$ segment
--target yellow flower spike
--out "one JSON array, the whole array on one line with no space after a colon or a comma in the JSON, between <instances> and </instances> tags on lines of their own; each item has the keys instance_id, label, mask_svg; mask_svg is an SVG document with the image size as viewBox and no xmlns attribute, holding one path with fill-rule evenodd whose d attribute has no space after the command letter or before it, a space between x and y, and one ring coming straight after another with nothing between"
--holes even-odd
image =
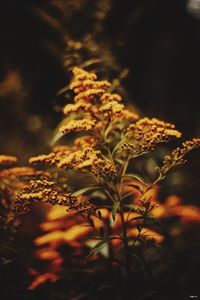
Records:
<instances>
[{"instance_id":1,"label":"yellow flower spike","mask_svg":"<svg viewBox=\"0 0 200 300\"><path fill-rule=\"evenodd\" d=\"M80 102L75 104L68 104L63 108L63 112L65 115L69 115L71 113L80 112L78 111L83 111L87 112L91 110L92 109L92 105L88 103L86 103L83 101Z\"/></svg>"},{"instance_id":2,"label":"yellow flower spike","mask_svg":"<svg viewBox=\"0 0 200 300\"><path fill-rule=\"evenodd\" d=\"M105 91L101 88L102 89L96 88L92 89L91 89L78 93L75 97L74 99L75 103L81 101L91 102L97 97L101 96L104 92Z\"/></svg>"},{"instance_id":3,"label":"yellow flower spike","mask_svg":"<svg viewBox=\"0 0 200 300\"><path fill-rule=\"evenodd\" d=\"M117 112L115 116L114 117L114 118L124 120L134 121L138 119L139 118L138 114L135 113L125 109L124 109L118 113Z\"/></svg>"},{"instance_id":4,"label":"yellow flower spike","mask_svg":"<svg viewBox=\"0 0 200 300\"><path fill-rule=\"evenodd\" d=\"M92 148L96 146L97 142L97 138L93 136L82 136L84 137L77 138L75 139L74 144L77 148L92 147Z\"/></svg>"},{"instance_id":5,"label":"yellow flower spike","mask_svg":"<svg viewBox=\"0 0 200 300\"><path fill-rule=\"evenodd\" d=\"M88 119L85 119L81 120L72 120L67 123L67 124L62 126L59 130L59 131L64 133L75 132L86 130L86 131L93 130L95 127L96 122L97 121Z\"/></svg>"},{"instance_id":6,"label":"yellow flower spike","mask_svg":"<svg viewBox=\"0 0 200 300\"><path fill-rule=\"evenodd\" d=\"M62 205L67 206L73 197L72 198L71 193L65 193L57 190L56 184L52 181L44 180L31 180L29 184L25 187L23 192L19 194L18 193L18 197L19 201L37 201L46 202L52 204Z\"/></svg>"},{"instance_id":7,"label":"yellow flower spike","mask_svg":"<svg viewBox=\"0 0 200 300\"><path fill-rule=\"evenodd\" d=\"M30 158L29 161L30 164L43 163L50 163L54 164L56 161L56 155L55 153L51 153L47 155L38 155L40 156Z\"/></svg>"},{"instance_id":8,"label":"yellow flower spike","mask_svg":"<svg viewBox=\"0 0 200 300\"><path fill-rule=\"evenodd\" d=\"M88 79L92 80L96 80L97 78L96 74L92 73L90 73L78 67L74 67L72 71L74 76L77 80L82 80L87 78Z\"/></svg>"},{"instance_id":9,"label":"yellow flower spike","mask_svg":"<svg viewBox=\"0 0 200 300\"><path fill-rule=\"evenodd\" d=\"M110 101L112 102L109 102L101 106L100 110L101 112L105 112L109 113L114 116L117 114L121 113L123 111L124 107L124 105L115 101Z\"/></svg>"},{"instance_id":10,"label":"yellow flower spike","mask_svg":"<svg viewBox=\"0 0 200 300\"><path fill-rule=\"evenodd\" d=\"M70 87L70 89L74 91L75 94L77 94L84 91L92 89L94 90L101 89L105 91L110 87L110 83L107 81L106 80L102 81L96 81L88 79L82 80L76 80L76 78L71 82Z\"/></svg>"},{"instance_id":11,"label":"yellow flower spike","mask_svg":"<svg viewBox=\"0 0 200 300\"><path fill-rule=\"evenodd\" d=\"M117 102L121 102L122 100L121 96L117 94L105 93L101 96L101 97L100 99L103 104L105 104L105 103L114 101Z\"/></svg>"}]
</instances>

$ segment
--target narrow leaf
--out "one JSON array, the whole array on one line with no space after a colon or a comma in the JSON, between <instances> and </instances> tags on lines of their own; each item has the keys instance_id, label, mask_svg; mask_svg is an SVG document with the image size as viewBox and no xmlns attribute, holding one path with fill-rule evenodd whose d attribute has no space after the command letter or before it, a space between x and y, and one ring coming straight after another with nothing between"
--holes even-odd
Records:
<instances>
[{"instance_id":1,"label":"narrow leaf","mask_svg":"<svg viewBox=\"0 0 200 300\"><path fill-rule=\"evenodd\" d=\"M105 239L107 240L102 240L95 245L91 250L89 254L87 255L87 259L92 256L95 255L101 251L101 250L110 239Z\"/></svg>"},{"instance_id":2,"label":"narrow leaf","mask_svg":"<svg viewBox=\"0 0 200 300\"><path fill-rule=\"evenodd\" d=\"M90 192L96 190L98 190L96 189L101 187L95 186L88 186L90 187L86 187L78 190L71 195L75 197L76 197L88 192Z\"/></svg>"},{"instance_id":3,"label":"narrow leaf","mask_svg":"<svg viewBox=\"0 0 200 300\"><path fill-rule=\"evenodd\" d=\"M125 178L136 179L137 180L146 186L147 186L147 182L146 184L143 179L139 176L137 174L129 173L127 174L126 174L122 177Z\"/></svg>"},{"instance_id":4,"label":"narrow leaf","mask_svg":"<svg viewBox=\"0 0 200 300\"><path fill-rule=\"evenodd\" d=\"M112 217L115 222L115 216L116 218L117 211L120 205L120 202L118 201L113 204L112 213Z\"/></svg>"}]
</instances>

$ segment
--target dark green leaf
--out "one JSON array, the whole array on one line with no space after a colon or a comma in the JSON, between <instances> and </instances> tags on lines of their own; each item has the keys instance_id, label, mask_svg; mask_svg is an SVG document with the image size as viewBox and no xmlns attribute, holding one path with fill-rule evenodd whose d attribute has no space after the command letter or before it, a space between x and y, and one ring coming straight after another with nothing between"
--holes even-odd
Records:
<instances>
[{"instance_id":1,"label":"dark green leaf","mask_svg":"<svg viewBox=\"0 0 200 300\"><path fill-rule=\"evenodd\" d=\"M98 186L90 186L88 187L87 185L87 187L80 189L73 193L72 196L77 197L85 193L90 192L96 190L98 189L96 188L100 189L100 187Z\"/></svg>"},{"instance_id":2,"label":"dark green leaf","mask_svg":"<svg viewBox=\"0 0 200 300\"><path fill-rule=\"evenodd\" d=\"M117 211L120 206L120 202L118 201L114 203L112 209L112 217L115 222L115 217L117 213Z\"/></svg>"},{"instance_id":3,"label":"dark green leaf","mask_svg":"<svg viewBox=\"0 0 200 300\"><path fill-rule=\"evenodd\" d=\"M92 256L95 255L101 251L101 250L110 239L109 237L108 239L104 240L102 240L95 245L91 250L87 257L87 259Z\"/></svg>"},{"instance_id":4,"label":"dark green leaf","mask_svg":"<svg viewBox=\"0 0 200 300\"><path fill-rule=\"evenodd\" d=\"M122 177L125 178L136 179L137 180L146 186L148 185L148 184L144 182L144 181L141 177L136 174L130 173L126 174Z\"/></svg>"},{"instance_id":5,"label":"dark green leaf","mask_svg":"<svg viewBox=\"0 0 200 300\"><path fill-rule=\"evenodd\" d=\"M101 250L105 245L106 244L110 241L116 239L122 239L119 237L115 237L111 236L106 239L102 240L95 245L91 250L87 257L85 258L87 259L93 255L95 255L101 251Z\"/></svg>"}]
</instances>

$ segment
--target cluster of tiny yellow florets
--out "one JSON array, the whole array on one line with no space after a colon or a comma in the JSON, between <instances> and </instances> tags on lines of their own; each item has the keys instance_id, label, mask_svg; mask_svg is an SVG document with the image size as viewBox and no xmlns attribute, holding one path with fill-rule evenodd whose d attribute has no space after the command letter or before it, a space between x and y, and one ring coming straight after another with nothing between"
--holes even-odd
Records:
<instances>
[{"instance_id":1,"label":"cluster of tiny yellow florets","mask_svg":"<svg viewBox=\"0 0 200 300\"><path fill-rule=\"evenodd\" d=\"M72 193L59 189L55 182L50 180L46 180L44 179L42 180L38 179L40 180L31 180L27 186L25 186L22 192L18 194L18 197L20 201L25 201L29 203L33 202L34 201L38 201L48 203L54 205L60 205L65 206L67 211L74 210L78 211L80 213L87 213L93 209L93 205L89 201L88 197L82 195L78 196L77 197L72 195Z\"/></svg>"},{"instance_id":2,"label":"cluster of tiny yellow florets","mask_svg":"<svg viewBox=\"0 0 200 300\"><path fill-rule=\"evenodd\" d=\"M43 163L54 166L58 166L57 165L63 157L66 157L74 151L77 149L73 147L62 146L58 146L54 148L51 153L47 154L40 155L36 157L33 157L29 159L29 163L34 165L35 164L43 164Z\"/></svg>"},{"instance_id":3,"label":"cluster of tiny yellow florets","mask_svg":"<svg viewBox=\"0 0 200 300\"><path fill-rule=\"evenodd\" d=\"M173 124L162 121L155 118L151 119L147 118L143 118L139 120L134 124L132 124L127 128L126 135L127 141L122 146L123 149L128 149L137 153L146 152L152 151L158 143L166 142L173 138L177 138L181 137L181 133L175 129L175 127Z\"/></svg>"},{"instance_id":4,"label":"cluster of tiny yellow florets","mask_svg":"<svg viewBox=\"0 0 200 300\"><path fill-rule=\"evenodd\" d=\"M33 177L42 177L40 176L47 177L51 175L46 172L41 171L37 171L30 167L13 167L9 164L15 164L18 158L2 155L1 156L1 161L4 168L0 172L0 223L1 227L7 227L10 225L18 225L18 216L23 213L27 212L29 203L18 198L17 194L23 191L24 188L27 183ZM7 167L4 165L8 165Z\"/></svg>"},{"instance_id":5,"label":"cluster of tiny yellow florets","mask_svg":"<svg viewBox=\"0 0 200 300\"><path fill-rule=\"evenodd\" d=\"M187 141L182 144L182 147L178 147L174 150L172 151L171 155L165 155L163 161L163 165L161 168L157 168L160 174L160 176L164 176L171 168L178 165L183 164L187 161L185 158L186 154L192 150L196 148L200 147L200 138L194 138L191 140Z\"/></svg>"},{"instance_id":6,"label":"cluster of tiny yellow florets","mask_svg":"<svg viewBox=\"0 0 200 300\"><path fill-rule=\"evenodd\" d=\"M69 121L66 125L63 125L60 129L61 132L66 134L67 133L71 132L88 131L93 130L95 127L96 121L94 120L87 119L84 119L80 120L73 120Z\"/></svg>"},{"instance_id":7,"label":"cluster of tiny yellow florets","mask_svg":"<svg viewBox=\"0 0 200 300\"><path fill-rule=\"evenodd\" d=\"M87 196L83 195L78 196L80 197L74 197L70 199L70 204L68 209L67 210L67 211L71 211L72 210L76 211L81 214L84 213L89 213L94 210L94 205L91 204Z\"/></svg>"},{"instance_id":8,"label":"cluster of tiny yellow florets","mask_svg":"<svg viewBox=\"0 0 200 300\"><path fill-rule=\"evenodd\" d=\"M23 200L28 201L37 201L46 202L52 204L64 205L65 206L69 205L69 202L71 198L72 197L70 193L63 193L59 191L58 191L57 187L53 181L45 180L31 180L29 184L24 188L23 193L19 195L19 199L20 198L22 202Z\"/></svg>"},{"instance_id":9,"label":"cluster of tiny yellow florets","mask_svg":"<svg viewBox=\"0 0 200 300\"><path fill-rule=\"evenodd\" d=\"M77 67L73 68L73 74L74 76L70 85L71 91L72 89L75 95L74 100L75 104L67 104L63 109L64 114L68 115L72 113L77 114L74 120L70 120L65 124L61 126L60 131L65 134L71 132L88 131L92 131L96 133L101 132L109 125L110 121L115 120L125 120L134 121L139 118L136 113L125 110L124 105L122 102L121 96L117 94L107 92L111 84L107 81L98 81L96 74L87 72Z\"/></svg>"},{"instance_id":10,"label":"cluster of tiny yellow florets","mask_svg":"<svg viewBox=\"0 0 200 300\"><path fill-rule=\"evenodd\" d=\"M61 151L62 147L59 151L53 152L47 155L43 155L36 157L30 159L30 163L46 163L50 165L55 165L60 168L67 170L78 170L92 174L97 177L112 177L116 175L116 170L112 162L108 159L103 158L102 154L100 150L96 150L90 146L84 147L86 146L86 142L93 141L87 137L85 142L84 138L77 138L76 143L79 147L82 141L82 149L78 150L74 150L74 147L71 152L68 150Z\"/></svg>"},{"instance_id":11,"label":"cluster of tiny yellow florets","mask_svg":"<svg viewBox=\"0 0 200 300\"><path fill-rule=\"evenodd\" d=\"M70 87L74 92L76 95L74 100L77 102L80 100L84 100L87 102L91 102L96 99L94 97L99 96L103 94L110 87L110 83L106 80L99 81L97 80L97 76L96 74L87 72L82 69L75 67L73 70L74 78L71 83Z\"/></svg>"},{"instance_id":12,"label":"cluster of tiny yellow florets","mask_svg":"<svg viewBox=\"0 0 200 300\"><path fill-rule=\"evenodd\" d=\"M128 161L132 158L153 150L158 143L166 142L173 138L179 138L182 134L175 129L175 125L153 118L143 118L138 120L138 115L134 112L125 109L121 96L115 93L109 92L110 84L108 81L98 81L96 74L87 72L77 67L72 70L74 76L70 85L70 89L74 92L74 103L67 104L63 109L64 115L71 116L66 118L65 124L61 126L59 130L64 134L73 132L78 133L85 130L88 134L76 137L72 146L58 146L54 148L50 154L37 156L30 159L30 164L44 163L48 165L55 166L66 171L72 170L84 172L93 176L97 183L106 184L111 188L115 187L116 182L125 171L122 170ZM91 208L89 202L88 198L73 198L71 194L60 192L53 183L45 182L36 182L31 184L21 198L29 200L34 199L55 204L69 205L69 209L86 210ZM183 162L183 158L186 153L200 144L198 138L191 141L184 143L182 149L178 148L172 152L172 157L165 157L163 167L159 169L159 173L164 173L176 160L176 165Z\"/></svg>"},{"instance_id":13,"label":"cluster of tiny yellow florets","mask_svg":"<svg viewBox=\"0 0 200 300\"><path fill-rule=\"evenodd\" d=\"M74 146L78 149L83 149L87 147L90 147L94 148L96 146L97 142L97 138L94 136L81 136L83 137L76 138L74 142Z\"/></svg>"}]
</instances>

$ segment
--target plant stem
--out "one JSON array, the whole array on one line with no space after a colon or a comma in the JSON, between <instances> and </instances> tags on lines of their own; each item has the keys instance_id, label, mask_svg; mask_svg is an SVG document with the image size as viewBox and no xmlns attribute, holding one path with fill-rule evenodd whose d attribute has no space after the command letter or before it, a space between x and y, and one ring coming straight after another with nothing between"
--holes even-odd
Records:
<instances>
[{"instance_id":1,"label":"plant stem","mask_svg":"<svg viewBox=\"0 0 200 300\"><path fill-rule=\"evenodd\" d=\"M131 276L130 275L130 265L129 250L128 243L127 228L124 216L123 206L121 202L120 209L120 215L122 224L122 228L123 240L125 251L125 260L127 261L125 261L127 277Z\"/></svg>"}]
</instances>

